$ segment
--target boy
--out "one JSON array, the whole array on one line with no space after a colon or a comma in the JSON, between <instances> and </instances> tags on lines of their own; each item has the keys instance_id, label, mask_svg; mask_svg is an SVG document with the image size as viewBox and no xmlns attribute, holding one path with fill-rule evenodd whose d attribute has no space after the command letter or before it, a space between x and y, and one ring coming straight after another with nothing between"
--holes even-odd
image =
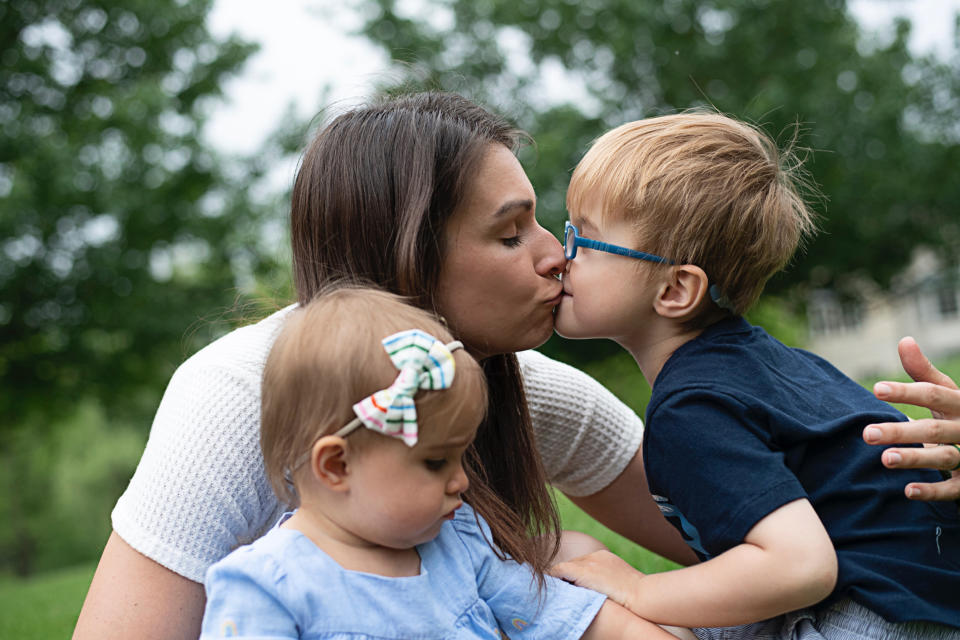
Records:
<instances>
[{"instance_id":1,"label":"boy","mask_svg":"<svg viewBox=\"0 0 960 640\"><path fill-rule=\"evenodd\" d=\"M960 519L954 504L910 502L902 497L902 473L886 471L860 437L864 425L906 419L823 360L807 352L786 347L740 317L814 228L813 216L798 193L793 158L781 157L771 139L752 127L715 113L687 113L628 123L600 137L573 173L567 203L571 218L565 237L564 295L556 313L557 332L571 338L610 337L631 352L652 388L643 451L650 487L663 512L705 563L675 571L644 577L606 551L555 568L558 575L603 592L645 618L665 625L721 627L757 623L734 631L744 637L960 637ZM697 629L700 637L742 637L715 629ZM915 471L918 481L937 481L934 471Z\"/></svg>"}]
</instances>

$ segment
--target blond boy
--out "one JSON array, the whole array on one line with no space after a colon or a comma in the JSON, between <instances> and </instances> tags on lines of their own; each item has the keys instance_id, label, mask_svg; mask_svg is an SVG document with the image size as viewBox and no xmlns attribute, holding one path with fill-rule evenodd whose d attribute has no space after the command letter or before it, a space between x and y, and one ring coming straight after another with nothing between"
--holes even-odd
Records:
<instances>
[{"instance_id":1,"label":"blond boy","mask_svg":"<svg viewBox=\"0 0 960 640\"><path fill-rule=\"evenodd\" d=\"M700 637L960 637L960 523L955 506L916 503L902 498L902 476L882 468L860 435L865 424L906 419L814 354L786 347L742 318L771 276L783 267L814 228L813 216L797 190L796 162L758 129L716 113L687 113L628 123L600 137L573 173L569 193L563 299L557 310L557 331L570 338L609 337L631 352L652 388L643 450L649 483L663 513L705 562L696 566L644 577L605 551L556 568L557 574L603 592L644 618L663 624L696 627ZM915 471L917 481L937 481L932 471ZM731 632L708 628L749 625Z\"/></svg>"}]
</instances>

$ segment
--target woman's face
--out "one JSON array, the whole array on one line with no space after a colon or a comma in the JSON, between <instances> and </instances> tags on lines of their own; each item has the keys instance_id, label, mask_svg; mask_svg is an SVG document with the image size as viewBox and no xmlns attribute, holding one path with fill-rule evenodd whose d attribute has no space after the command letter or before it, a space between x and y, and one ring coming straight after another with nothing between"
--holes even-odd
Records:
<instances>
[{"instance_id":1,"label":"woman's face","mask_svg":"<svg viewBox=\"0 0 960 640\"><path fill-rule=\"evenodd\" d=\"M557 277L564 267L563 251L557 239L537 223L535 216L535 194L526 174L510 150L500 144L491 143L462 202L445 227L447 246L438 289L439 308L455 334L477 358L536 347L547 340L553 331L553 310L560 300L562 287Z\"/></svg>"}]
</instances>

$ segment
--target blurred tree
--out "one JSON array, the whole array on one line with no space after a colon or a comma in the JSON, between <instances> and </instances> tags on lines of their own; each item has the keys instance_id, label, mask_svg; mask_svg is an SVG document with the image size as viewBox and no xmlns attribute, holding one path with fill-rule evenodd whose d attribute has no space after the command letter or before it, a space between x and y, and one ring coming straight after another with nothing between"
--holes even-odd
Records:
<instances>
[{"instance_id":1,"label":"blurred tree","mask_svg":"<svg viewBox=\"0 0 960 640\"><path fill-rule=\"evenodd\" d=\"M381 45L408 71L406 87L441 88L465 93L512 117L538 140L538 150L521 155L539 196L542 220L558 232L565 217L564 192L569 173L591 140L607 129L627 121L705 104L759 125L786 146L799 129L800 145L813 151L806 167L826 197L811 200L822 216L822 233L790 270L772 282L769 290L780 291L800 285L841 285L847 275L863 271L884 286L907 264L916 245L927 244L952 261L960 249L960 229L956 215L960 184L954 174L959 159L960 57L948 62L912 56L907 46L910 24L900 21L888 42L865 38L842 0L656 0L424 0L429 9L410 14L410 5L393 0L362 0L363 34Z\"/></svg>"},{"instance_id":2,"label":"blurred tree","mask_svg":"<svg viewBox=\"0 0 960 640\"><path fill-rule=\"evenodd\" d=\"M199 345L227 328L222 314L210 318L211 310L232 308L240 285L272 267L271 255L261 250L265 212L276 214L276 202L255 192L272 156L266 152L249 161L222 158L202 144L199 132L226 79L237 72L256 47L235 38L216 40L203 24L212 0L5 0L0 7L0 388L0 462L4 467L4 522L11 528L0 536L0 565L14 565L21 574L29 571L36 550L37 528L44 525L33 512L55 486L36 482L57 472L33 463L44 458L23 443L48 442L51 425L66 424L81 402L95 402L105 418L146 433L151 413L174 366ZM103 499L111 504L133 469L117 469L115 460L109 471L111 494ZM29 477L30 491L19 485Z\"/></svg>"}]
</instances>

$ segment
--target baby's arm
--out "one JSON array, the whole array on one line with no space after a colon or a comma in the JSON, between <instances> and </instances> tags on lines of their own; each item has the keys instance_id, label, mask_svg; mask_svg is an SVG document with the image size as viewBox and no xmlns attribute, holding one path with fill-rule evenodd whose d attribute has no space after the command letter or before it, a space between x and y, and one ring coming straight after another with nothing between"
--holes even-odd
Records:
<instances>
[{"instance_id":1,"label":"baby's arm","mask_svg":"<svg viewBox=\"0 0 960 640\"><path fill-rule=\"evenodd\" d=\"M808 500L800 499L782 506L759 521L748 533L743 543L701 564L673 571L645 576L611 553L602 551L554 567L551 572L576 584L600 591L643 618L662 624L690 627L732 626L758 621L814 604L829 595L835 586L837 575L836 554L825 528Z\"/></svg>"}]
</instances>

